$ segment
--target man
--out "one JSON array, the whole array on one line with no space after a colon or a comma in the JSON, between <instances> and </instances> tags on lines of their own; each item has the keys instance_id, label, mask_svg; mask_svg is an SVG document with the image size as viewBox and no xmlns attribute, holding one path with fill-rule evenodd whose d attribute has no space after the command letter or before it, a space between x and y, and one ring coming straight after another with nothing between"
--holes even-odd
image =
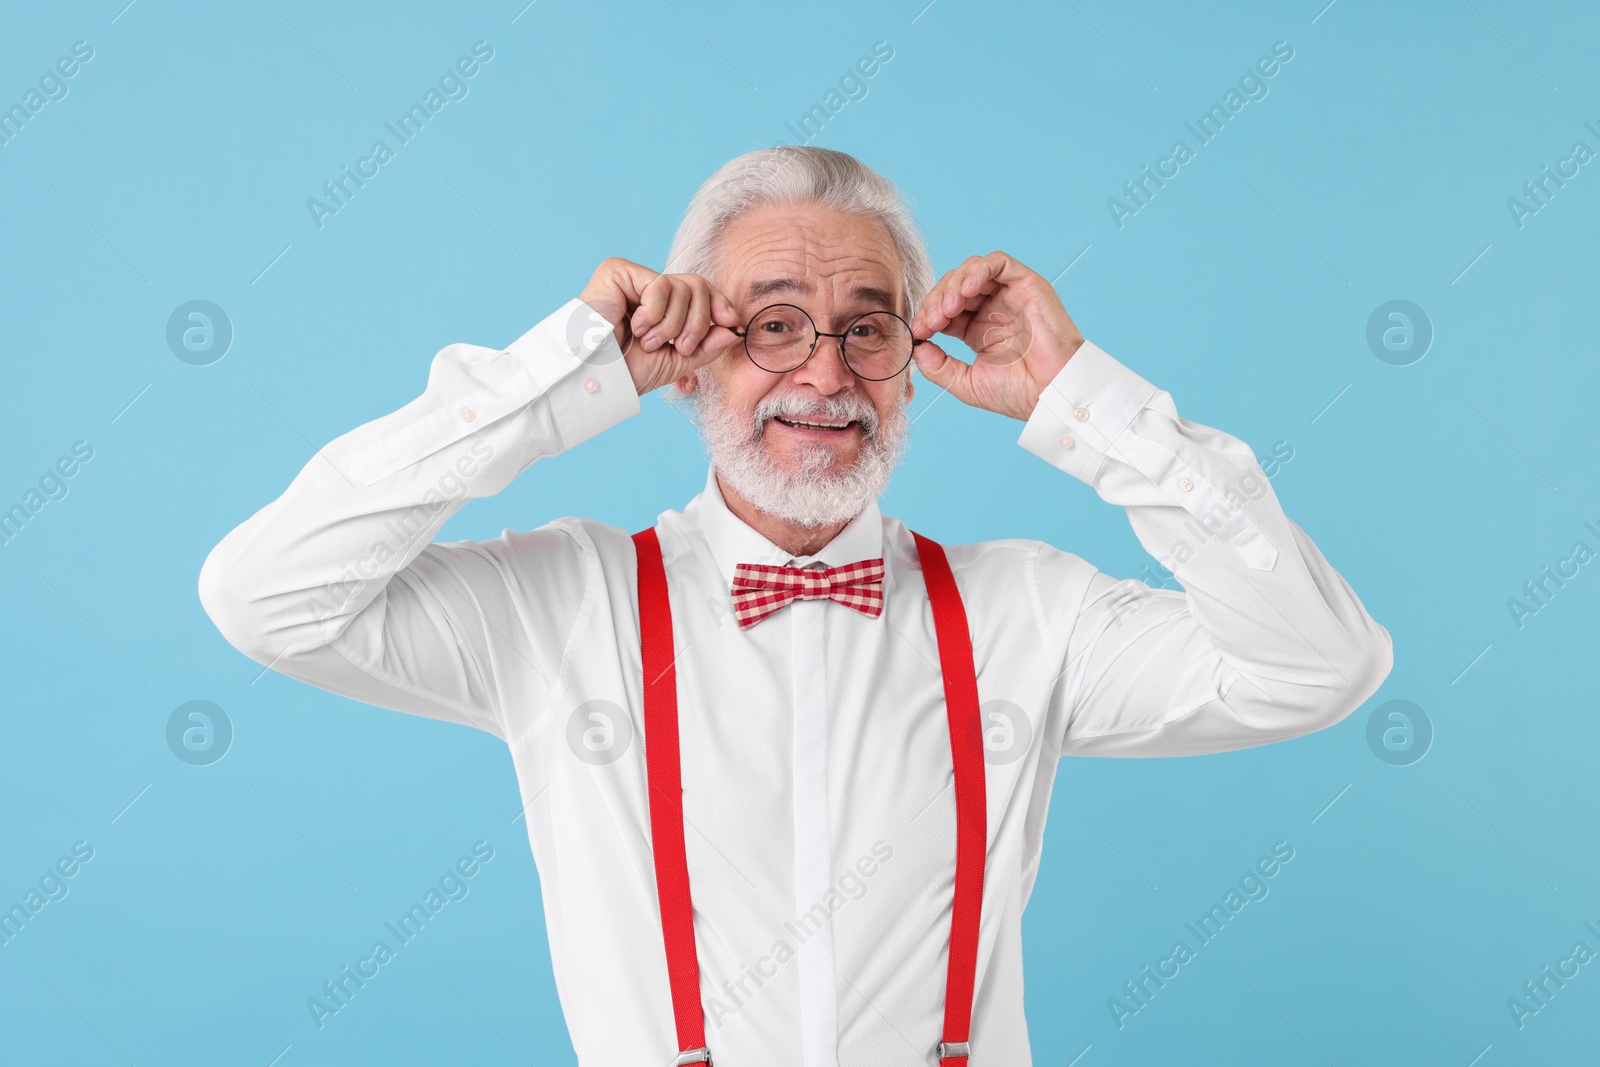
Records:
<instances>
[{"instance_id":1,"label":"man","mask_svg":"<svg viewBox=\"0 0 1600 1067\"><path fill-rule=\"evenodd\" d=\"M484 728L511 746L543 892L554 972L573 1043L583 1067L931 1064L1014 1067L1032 1062L1023 1011L1020 921L1036 872L1058 756L1168 756L1237 749L1308 733L1340 721L1376 690L1392 665L1390 637L1279 504L1247 444L1178 416L1172 399L1081 336L1047 281L1002 252L970 259L936 283L914 224L890 183L849 156L815 147L754 151L725 165L694 196L663 272L606 259L583 293L502 351L455 344L438 353L421 398L328 444L279 498L236 529L209 555L199 581L205 609L236 648L286 674L366 702ZM877 510L907 429L911 364L960 401L1022 421L1021 445L1124 508L1143 546L1174 571L1184 593L1113 580L1070 552L1025 539L942 548ZM639 411L641 394L667 385L697 412L712 462L704 492L639 535L573 517L485 542L428 543L465 500L497 493L533 462L564 452ZM945 354L934 335L959 338L977 355L970 365Z\"/></svg>"}]
</instances>

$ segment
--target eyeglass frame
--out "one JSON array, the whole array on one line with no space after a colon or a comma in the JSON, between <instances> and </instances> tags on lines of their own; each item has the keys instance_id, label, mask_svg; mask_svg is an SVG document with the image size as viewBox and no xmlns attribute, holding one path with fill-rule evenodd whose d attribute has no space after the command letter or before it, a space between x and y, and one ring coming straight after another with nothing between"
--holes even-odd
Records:
<instances>
[{"instance_id":1,"label":"eyeglass frame","mask_svg":"<svg viewBox=\"0 0 1600 1067\"><path fill-rule=\"evenodd\" d=\"M741 338L747 356L753 364L767 373L780 374L790 373L803 367L814 354L823 337L838 339L841 359L852 374L864 381L890 381L906 370L913 360L915 345L927 343L927 339L912 338L912 343L905 362L892 374L883 378L870 378L860 374L850 363L847 353L847 332L863 319L873 315L887 314L901 322L909 337L912 333L910 323L898 314L887 310L865 312L850 321L843 333L831 333L819 330L815 321L805 309L793 304L779 302L763 307L751 315L743 328L729 331ZM806 318L811 327L814 337L806 357L794 366L784 371L773 371L761 366L749 349L748 337L750 327L765 311L781 307L788 307L798 311Z\"/></svg>"}]
</instances>

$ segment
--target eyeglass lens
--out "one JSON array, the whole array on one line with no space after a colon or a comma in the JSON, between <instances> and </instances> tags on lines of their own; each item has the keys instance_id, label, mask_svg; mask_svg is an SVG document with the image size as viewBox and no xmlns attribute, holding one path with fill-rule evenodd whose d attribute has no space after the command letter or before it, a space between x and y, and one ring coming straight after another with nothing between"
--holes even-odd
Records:
<instances>
[{"instance_id":1,"label":"eyeglass lens","mask_svg":"<svg viewBox=\"0 0 1600 1067\"><path fill-rule=\"evenodd\" d=\"M888 312L876 312L859 317L846 328L844 340L844 358L850 369L860 377L871 380L885 380L900 372L910 360L913 343L909 328L903 320ZM746 330L745 343L750 357L759 367L770 372L783 373L797 368L807 359L818 339L814 326L803 310L791 305L777 305L759 311Z\"/></svg>"}]
</instances>

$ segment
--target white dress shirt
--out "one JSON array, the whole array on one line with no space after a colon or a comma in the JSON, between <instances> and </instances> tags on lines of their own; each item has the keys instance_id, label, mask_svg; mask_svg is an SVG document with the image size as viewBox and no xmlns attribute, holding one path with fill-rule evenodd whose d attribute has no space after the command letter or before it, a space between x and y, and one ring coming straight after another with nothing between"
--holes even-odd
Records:
<instances>
[{"instance_id":1,"label":"white dress shirt","mask_svg":"<svg viewBox=\"0 0 1600 1067\"><path fill-rule=\"evenodd\" d=\"M510 744L541 884L556 987L582 1067L667 1067L677 1048L652 861L644 759L635 555L628 531L575 517L483 542L430 543L467 499L496 494L532 463L570 449L640 410L640 401L610 331L585 330L590 309L574 299L502 351L458 343L437 354L422 397L327 444L279 498L232 531L209 555L199 579L202 604L226 638L245 654L288 675L371 704L479 727ZM732 514L710 475L703 493L658 518L676 635L686 843L708 1044L718 1067L933 1066L940 1037L955 867L953 772L932 616L908 528L871 505L814 557L791 558ZM1309 733L1341 720L1375 691L1392 665L1390 637L1281 506L1247 444L1178 416L1171 397L1087 342L1048 386L1018 443L1125 509L1139 541L1176 574L1184 592L1113 579L1072 553L1026 538L946 547L969 619L985 728L988 839L969 1067L1025 1067L1032 1062L1023 1008L1021 917L1036 875L1058 756L1169 756L1236 749ZM884 614L875 619L828 600L797 601L745 631L734 620L728 587L738 562L843 564L881 555L886 561Z\"/></svg>"}]
</instances>

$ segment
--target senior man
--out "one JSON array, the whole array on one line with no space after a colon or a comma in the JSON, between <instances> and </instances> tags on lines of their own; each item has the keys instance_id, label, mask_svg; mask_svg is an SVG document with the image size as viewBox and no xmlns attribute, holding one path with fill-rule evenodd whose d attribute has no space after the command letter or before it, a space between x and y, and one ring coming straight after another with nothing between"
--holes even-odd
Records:
<instances>
[{"instance_id":1,"label":"senior man","mask_svg":"<svg viewBox=\"0 0 1600 1067\"><path fill-rule=\"evenodd\" d=\"M848 155L817 148L772 148L732 159L696 192L661 273L617 258L603 261L585 291L502 350L457 344L439 352L421 398L328 444L278 499L231 532L209 555L199 579L204 607L233 646L288 675L371 704L475 726L509 743L540 876L554 975L574 1048L583 1067L906 1065L1017 1067L1032 1062L1023 1008L1021 916L1034 883L1058 756L1180 756L1266 744L1333 725L1372 695L1392 666L1390 637L1279 504L1249 445L1179 416L1170 397L1081 336L1047 280L1002 252L969 259L936 283L911 215L889 182ZM1183 592L1113 579L1072 553L1029 538L945 547L878 510L908 429L912 364L958 400L1023 422L1019 444L1124 508L1141 544L1173 570ZM664 386L696 413L711 460L704 491L636 534L569 517L484 542L430 543L468 499L497 493L523 471L640 412L640 395ZM969 365L941 350L934 335L958 338L976 354Z\"/></svg>"}]
</instances>

